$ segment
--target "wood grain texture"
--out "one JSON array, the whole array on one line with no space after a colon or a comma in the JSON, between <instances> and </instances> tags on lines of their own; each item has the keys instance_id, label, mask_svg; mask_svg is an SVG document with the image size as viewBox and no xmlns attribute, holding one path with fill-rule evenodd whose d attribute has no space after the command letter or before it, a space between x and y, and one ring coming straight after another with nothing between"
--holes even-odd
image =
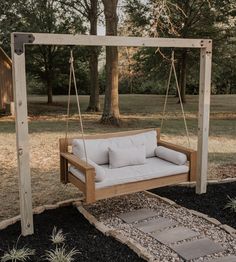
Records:
<instances>
[{"instance_id":1,"label":"wood grain texture","mask_svg":"<svg viewBox=\"0 0 236 262\"><path fill-rule=\"evenodd\" d=\"M135 47L172 47L193 48L204 48L206 42L202 39L166 38L159 38L137 37L115 36L100 36L86 35L58 34L36 33L32 33L35 38L33 44L36 45L79 45L84 46L82 45L89 46L117 46L130 47L128 46ZM29 34L28 32L24 34Z\"/></svg>"},{"instance_id":2,"label":"wood grain texture","mask_svg":"<svg viewBox=\"0 0 236 262\"><path fill-rule=\"evenodd\" d=\"M146 190L148 190L169 185L177 184L183 182L187 182L189 179L189 175L190 174L186 173L185 174L181 174L165 177L163 177L152 179L140 181L129 183L122 184L96 190L96 200L104 199L108 198L122 195L127 194L129 194Z\"/></svg>"},{"instance_id":3,"label":"wood grain texture","mask_svg":"<svg viewBox=\"0 0 236 262\"><path fill-rule=\"evenodd\" d=\"M84 138L88 140L91 139L104 139L108 138L121 137L138 134L144 133L150 131L156 131L157 133L157 140L161 139L160 138L160 129L158 128L150 128L146 129L136 130L124 131L112 133L96 134L88 135L84 135ZM71 146L74 139L82 139L82 135L78 135L77 137L72 138L68 138L67 140L68 146ZM65 140L65 138L61 138L60 140Z\"/></svg>"},{"instance_id":4,"label":"wood grain texture","mask_svg":"<svg viewBox=\"0 0 236 262\"><path fill-rule=\"evenodd\" d=\"M60 154L62 158L67 160L68 162L69 163L81 171L81 172L86 173L86 172L91 170L95 170L93 166L80 159L79 157L74 155L70 153L60 153Z\"/></svg>"},{"instance_id":5,"label":"wood grain texture","mask_svg":"<svg viewBox=\"0 0 236 262\"><path fill-rule=\"evenodd\" d=\"M199 93L199 102L198 125L198 153L197 157L198 161L197 168L197 176L196 193L201 194L206 193L207 187L208 163L208 144L209 128L210 106L211 82L212 51L209 39L209 44L208 48L201 49L200 60L200 70Z\"/></svg>"},{"instance_id":6,"label":"wood grain texture","mask_svg":"<svg viewBox=\"0 0 236 262\"><path fill-rule=\"evenodd\" d=\"M22 235L26 236L27 235L33 234L33 219L32 204L31 181L30 168L29 145L28 127L28 123L27 114L28 116L27 107L26 80L25 65L25 55L24 51L21 55L17 55L14 51L14 45L12 45L13 69L13 77L14 97L15 103L16 123L16 133L17 151L18 167L19 183L20 203L21 225ZM15 39L12 39L13 44Z\"/></svg>"},{"instance_id":7,"label":"wood grain texture","mask_svg":"<svg viewBox=\"0 0 236 262\"><path fill-rule=\"evenodd\" d=\"M189 164L189 168L190 170L189 169L190 176L189 181L191 182L196 181L197 175L197 152L195 151L190 154Z\"/></svg>"}]
</instances>

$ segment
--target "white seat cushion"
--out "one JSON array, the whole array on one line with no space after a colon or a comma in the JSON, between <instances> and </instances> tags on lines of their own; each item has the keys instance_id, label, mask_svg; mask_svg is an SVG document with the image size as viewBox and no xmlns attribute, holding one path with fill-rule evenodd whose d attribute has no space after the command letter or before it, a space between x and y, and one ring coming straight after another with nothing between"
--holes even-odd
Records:
<instances>
[{"instance_id":1,"label":"white seat cushion","mask_svg":"<svg viewBox=\"0 0 236 262\"><path fill-rule=\"evenodd\" d=\"M128 148L130 147L144 144L146 148L146 157L155 157L155 149L157 145L157 134L155 130L152 131L150 131L134 135L104 139L88 139L85 141L87 154L88 158L95 162L95 163L99 165L108 164L109 162L108 148L110 147L115 148L113 147L122 148ZM72 150L73 154L80 157L81 159L85 157L84 147L82 139L74 139L72 142Z\"/></svg>"},{"instance_id":2,"label":"white seat cushion","mask_svg":"<svg viewBox=\"0 0 236 262\"><path fill-rule=\"evenodd\" d=\"M102 165L105 171L105 178L102 182L96 183L96 189L103 188L115 185L138 181L146 180L161 177L169 176L177 174L186 173L189 171L189 167L185 165L176 165L167 161L160 159L156 157L146 159L146 163L144 165L128 166L115 169L110 169L108 165ZM73 167L70 167L70 172L72 173L82 181L85 181L84 175L80 171Z\"/></svg>"}]
</instances>

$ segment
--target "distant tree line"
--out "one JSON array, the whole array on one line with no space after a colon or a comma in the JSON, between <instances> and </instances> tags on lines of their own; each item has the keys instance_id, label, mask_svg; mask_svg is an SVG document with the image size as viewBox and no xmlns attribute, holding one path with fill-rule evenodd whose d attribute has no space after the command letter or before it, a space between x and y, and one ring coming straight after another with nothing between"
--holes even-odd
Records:
<instances>
[{"instance_id":1,"label":"distant tree line","mask_svg":"<svg viewBox=\"0 0 236 262\"><path fill-rule=\"evenodd\" d=\"M236 34L236 2L232 0L132 0L125 1L109 0L9 0L0 0L0 44L10 55L10 33L14 31L77 34L87 34L96 35L98 23L104 23L107 35L119 35L161 37L208 38L213 39L213 59L212 92L216 94L231 94L236 93L236 42L231 41ZM99 94L105 94L105 100L101 122L119 125L120 118L119 107L119 93L164 94L170 65L171 49L144 48L126 48L108 47L104 49L97 47L27 46L26 50L27 66L27 80L29 92L36 94L47 94L49 104L53 102L53 94L66 94L68 89L69 57L71 48L73 49L77 79L80 94L90 94L90 99L87 111L100 111ZM199 77L199 54L198 50L175 49L176 68L181 91L182 101L186 101L185 94L197 94ZM176 94L174 83L171 93ZM122 20L117 16L122 12Z\"/></svg>"}]
</instances>

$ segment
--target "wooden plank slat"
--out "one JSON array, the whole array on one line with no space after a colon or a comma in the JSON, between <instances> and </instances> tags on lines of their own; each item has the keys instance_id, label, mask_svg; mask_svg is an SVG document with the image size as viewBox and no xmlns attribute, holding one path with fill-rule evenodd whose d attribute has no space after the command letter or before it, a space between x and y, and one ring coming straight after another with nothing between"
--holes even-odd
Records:
<instances>
[{"instance_id":1,"label":"wooden plank slat","mask_svg":"<svg viewBox=\"0 0 236 262\"><path fill-rule=\"evenodd\" d=\"M192 152L190 156L189 163L190 166L189 167L190 171L189 169L190 176L189 181L192 182L192 181L196 181L197 173L197 152L195 151L196 152Z\"/></svg>"},{"instance_id":2,"label":"wooden plank slat","mask_svg":"<svg viewBox=\"0 0 236 262\"><path fill-rule=\"evenodd\" d=\"M91 139L104 139L118 137L122 137L132 135L139 134L150 131L156 131L157 133L157 141L159 140L160 136L160 129L158 128L149 128L147 129L135 130L131 130L119 132L110 133L100 134L85 135L84 138L88 140ZM71 147L73 139L82 139L82 136L80 135L78 136L73 138L69 138L67 139L69 147L70 145ZM64 138L61 138L61 140L64 140Z\"/></svg>"},{"instance_id":3,"label":"wooden plank slat","mask_svg":"<svg viewBox=\"0 0 236 262\"><path fill-rule=\"evenodd\" d=\"M81 191L85 194L86 194L86 186L84 182L79 179L74 175L70 172L68 172L68 182L69 182L77 187Z\"/></svg>"},{"instance_id":4,"label":"wooden plank slat","mask_svg":"<svg viewBox=\"0 0 236 262\"><path fill-rule=\"evenodd\" d=\"M81 171L81 172L86 173L87 171L94 170L94 167L82 160L78 157L70 153L63 153L59 154L71 164Z\"/></svg>"},{"instance_id":5,"label":"wooden plank slat","mask_svg":"<svg viewBox=\"0 0 236 262\"><path fill-rule=\"evenodd\" d=\"M189 179L189 175L187 172L186 174L182 174L174 175L166 177L162 177L148 180L140 181L129 183L117 185L105 188L100 189L96 189L96 200L98 200L116 196L138 192L145 190L154 189L154 188L163 187L169 185L178 184L183 182L187 182Z\"/></svg>"},{"instance_id":6,"label":"wooden plank slat","mask_svg":"<svg viewBox=\"0 0 236 262\"><path fill-rule=\"evenodd\" d=\"M188 48L200 48L204 47L204 39L168 38L159 38L137 37L115 36L105 36L83 35L60 34L36 33L15 32L11 34L27 34L25 35L33 34L35 39L33 43L35 45L69 45L92 46L125 46L130 47L128 46L137 47L165 47Z\"/></svg>"},{"instance_id":7,"label":"wooden plank slat","mask_svg":"<svg viewBox=\"0 0 236 262\"><path fill-rule=\"evenodd\" d=\"M94 169L87 170L86 173L85 179L86 191L85 196L86 194L86 203L92 203L96 201L95 194L95 169L93 168Z\"/></svg>"}]
</instances>

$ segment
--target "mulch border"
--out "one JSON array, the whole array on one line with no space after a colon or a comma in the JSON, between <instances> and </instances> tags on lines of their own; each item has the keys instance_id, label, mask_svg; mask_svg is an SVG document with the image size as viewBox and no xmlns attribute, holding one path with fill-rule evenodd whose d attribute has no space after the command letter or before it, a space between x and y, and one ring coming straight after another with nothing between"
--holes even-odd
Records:
<instances>
[{"instance_id":1,"label":"mulch border","mask_svg":"<svg viewBox=\"0 0 236 262\"><path fill-rule=\"evenodd\" d=\"M33 209L33 215L40 214L44 212L46 210L50 210L55 209L61 207L69 206L72 205L76 205L82 202L83 198L77 198L75 199L70 199L58 202L55 204L48 204L37 207ZM0 230L2 230L6 228L11 225L15 224L16 222L20 221L21 218L20 215L18 215L11 218L4 220L0 222Z\"/></svg>"},{"instance_id":2,"label":"mulch border","mask_svg":"<svg viewBox=\"0 0 236 262\"><path fill-rule=\"evenodd\" d=\"M71 199L63 201L61 201L55 204L45 205L37 207L33 209L33 214L40 214L44 212L46 210L50 210L58 208L72 205L76 207L81 214L86 218L91 225L95 226L96 229L106 236L108 236L112 237L121 243L128 246L131 250L135 252L138 256L147 261L154 261L152 256L148 253L146 249L142 247L142 246L131 239L128 239L124 237L115 229L111 229L106 226L101 222L100 222L92 215L82 206L82 202L83 198L80 198L76 199ZM14 224L19 221L20 221L20 215L19 215L12 218L0 222L0 230L6 229L9 226Z\"/></svg>"},{"instance_id":3,"label":"mulch border","mask_svg":"<svg viewBox=\"0 0 236 262\"><path fill-rule=\"evenodd\" d=\"M83 198L81 197L82 198L70 199L58 202L55 204L49 204L40 206L33 209L33 214L40 214L46 210L48 210L55 209L60 207L74 205L78 207L81 207ZM225 224L221 224L217 219L209 217L209 216L200 212L194 210L188 209L190 213L191 213L206 220L223 229L235 238L236 238L236 229L233 228ZM6 228L11 225L15 224L16 222L20 221L20 215L17 215L17 216L4 220L0 222L0 230L2 230ZM155 194L147 191L144 191L145 193L153 196L158 198L171 205L180 206L180 205L169 199ZM220 184L224 183L235 182L236 178L225 178L227 179L217 180L210 180L206 183L211 184ZM186 186L191 187L195 186L196 182L185 182L187 183L182 183L177 186ZM89 221L92 225L95 222L94 226L96 227L98 221L95 223L96 219L94 216L94 220L89 216L88 216L88 220L91 219L91 222ZM87 215L85 211L81 209L81 213L86 217Z\"/></svg>"}]
</instances>

